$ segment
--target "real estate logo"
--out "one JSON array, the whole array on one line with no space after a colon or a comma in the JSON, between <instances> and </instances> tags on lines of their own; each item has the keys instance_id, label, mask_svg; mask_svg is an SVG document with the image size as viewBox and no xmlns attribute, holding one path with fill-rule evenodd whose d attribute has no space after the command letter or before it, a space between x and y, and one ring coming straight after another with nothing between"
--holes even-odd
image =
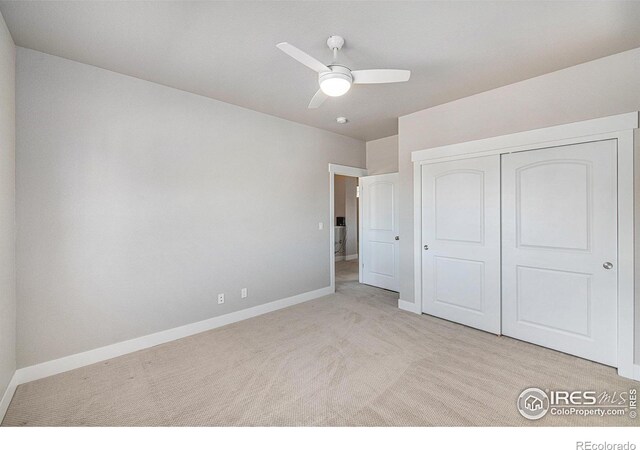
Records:
<instances>
[{"instance_id":1,"label":"real estate logo","mask_svg":"<svg viewBox=\"0 0 640 450\"><path fill-rule=\"evenodd\" d=\"M539 388L527 388L522 392L518 398L517 405L519 411L522 416L530 420L536 420L545 416L548 412L550 403L547 394Z\"/></svg>"},{"instance_id":2,"label":"real estate logo","mask_svg":"<svg viewBox=\"0 0 640 450\"><path fill-rule=\"evenodd\" d=\"M517 402L517 408L521 415L530 420L539 420L548 413L553 416L575 415L580 416L626 416L631 419L636 419L638 406L637 401L637 389L633 388L627 391L616 391L612 392L604 391L599 393L594 390L543 390L531 387L524 390L519 396Z\"/></svg>"}]
</instances>

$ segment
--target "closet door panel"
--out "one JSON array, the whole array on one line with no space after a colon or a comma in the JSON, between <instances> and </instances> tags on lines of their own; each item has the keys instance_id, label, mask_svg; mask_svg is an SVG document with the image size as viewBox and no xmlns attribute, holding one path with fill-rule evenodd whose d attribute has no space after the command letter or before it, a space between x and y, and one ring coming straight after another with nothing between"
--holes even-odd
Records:
<instances>
[{"instance_id":1,"label":"closet door panel","mask_svg":"<svg viewBox=\"0 0 640 450\"><path fill-rule=\"evenodd\" d=\"M422 238L422 312L494 333L500 334L500 159L498 155L424 165L422 169Z\"/></svg>"},{"instance_id":2,"label":"closet door panel","mask_svg":"<svg viewBox=\"0 0 640 450\"><path fill-rule=\"evenodd\" d=\"M503 334L610 365L617 365L617 215L616 140L608 140L502 155L502 196Z\"/></svg>"}]
</instances>

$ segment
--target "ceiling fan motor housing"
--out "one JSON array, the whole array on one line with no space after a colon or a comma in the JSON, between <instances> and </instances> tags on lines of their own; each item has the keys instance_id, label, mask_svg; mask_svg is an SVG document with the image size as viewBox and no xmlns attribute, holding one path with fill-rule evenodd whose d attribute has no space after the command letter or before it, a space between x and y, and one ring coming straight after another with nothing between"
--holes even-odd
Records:
<instances>
[{"instance_id":1,"label":"ceiling fan motor housing","mask_svg":"<svg viewBox=\"0 0 640 450\"><path fill-rule=\"evenodd\" d=\"M333 50L335 49L340 50L344 44L345 40L341 36L337 36L333 35L334 36L330 36L327 40L327 44L330 49Z\"/></svg>"},{"instance_id":2,"label":"ceiling fan motor housing","mask_svg":"<svg viewBox=\"0 0 640 450\"><path fill-rule=\"evenodd\" d=\"M336 65L328 65L332 72L324 72L319 74L319 85L323 92L330 96L341 96L349 90L353 81L353 77L350 70L344 66Z\"/></svg>"}]
</instances>

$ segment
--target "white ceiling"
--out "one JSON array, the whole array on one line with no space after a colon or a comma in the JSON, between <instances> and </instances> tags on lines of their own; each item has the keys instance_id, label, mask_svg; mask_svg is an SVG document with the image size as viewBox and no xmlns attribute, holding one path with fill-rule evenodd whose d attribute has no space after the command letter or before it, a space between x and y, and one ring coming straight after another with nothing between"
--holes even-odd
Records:
<instances>
[{"instance_id":1,"label":"white ceiling","mask_svg":"<svg viewBox=\"0 0 640 450\"><path fill-rule=\"evenodd\" d=\"M640 46L640 2L265 2L22 2L0 1L0 9L17 45L141 78L360 139L369 140L396 134L399 116L486 90ZM377 68L411 69L413 78L404 84L357 86L344 97L328 100L318 111L305 108L317 88L316 74L279 51L274 44L286 40L327 63L332 56L324 41L333 33L346 38L341 61L352 69ZM346 125L336 125L335 118L344 115L351 121Z\"/></svg>"}]
</instances>

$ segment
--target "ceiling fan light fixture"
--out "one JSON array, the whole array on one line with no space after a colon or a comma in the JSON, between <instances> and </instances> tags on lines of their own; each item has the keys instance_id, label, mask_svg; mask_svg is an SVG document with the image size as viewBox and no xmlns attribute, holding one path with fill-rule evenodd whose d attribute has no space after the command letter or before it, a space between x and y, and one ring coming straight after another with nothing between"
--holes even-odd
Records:
<instances>
[{"instance_id":1,"label":"ceiling fan light fixture","mask_svg":"<svg viewBox=\"0 0 640 450\"><path fill-rule=\"evenodd\" d=\"M386 69L377 69L351 70L347 67L337 63L337 54L344 44L344 38L337 36L330 36L326 44L333 51L333 62L327 65L287 42L280 42L276 47L297 61L311 69L318 74L319 88L310 101L307 109L317 109L329 97L338 97L347 93L350 89L352 84L379 84L405 82L409 80L411 74L410 70Z\"/></svg>"},{"instance_id":2,"label":"ceiling fan light fixture","mask_svg":"<svg viewBox=\"0 0 640 450\"><path fill-rule=\"evenodd\" d=\"M346 74L331 72L332 73L322 74L319 81L321 90L327 95L333 97L338 97L347 93L351 89L352 80L350 76Z\"/></svg>"}]
</instances>

